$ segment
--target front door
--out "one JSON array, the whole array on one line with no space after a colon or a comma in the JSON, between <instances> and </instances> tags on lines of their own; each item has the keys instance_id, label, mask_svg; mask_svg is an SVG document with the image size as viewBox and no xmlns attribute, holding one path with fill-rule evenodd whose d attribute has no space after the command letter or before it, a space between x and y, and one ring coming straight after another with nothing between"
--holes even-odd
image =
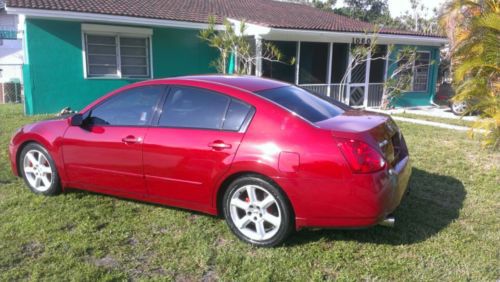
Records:
<instances>
[{"instance_id":1,"label":"front door","mask_svg":"<svg viewBox=\"0 0 500 282\"><path fill-rule=\"evenodd\" d=\"M68 178L72 184L79 188L94 190L113 190L118 193L144 193L145 187L143 171L142 154L143 142L159 101L165 90L165 86L142 86L127 90L112 96L83 115L86 116L83 126L71 126L65 134L62 147L65 169Z\"/></svg>"},{"instance_id":2,"label":"front door","mask_svg":"<svg viewBox=\"0 0 500 282\"><path fill-rule=\"evenodd\" d=\"M253 111L251 106L222 94L198 88L179 86L172 86L163 108L157 127L152 127L149 131L144 142L144 169L149 196L169 201L175 205L175 201L185 207L187 203L200 207L210 205L210 193L214 183L229 169L244 134L243 124L251 116Z\"/></svg>"}]
</instances>

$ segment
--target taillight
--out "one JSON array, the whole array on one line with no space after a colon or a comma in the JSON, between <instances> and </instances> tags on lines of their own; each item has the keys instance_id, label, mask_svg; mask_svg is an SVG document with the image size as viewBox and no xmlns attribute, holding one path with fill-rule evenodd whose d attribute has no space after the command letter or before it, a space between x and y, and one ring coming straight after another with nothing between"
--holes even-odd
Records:
<instances>
[{"instance_id":1,"label":"taillight","mask_svg":"<svg viewBox=\"0 0 500 282\"><path fill-rule=\"evenodd\" d=\"M386 163L382 155L369 145L361 141L349 139L337 139L339 148L352 170L353 172L358 173L367 173L379 171L385 167Z\"/></svg>"}]
</instances>

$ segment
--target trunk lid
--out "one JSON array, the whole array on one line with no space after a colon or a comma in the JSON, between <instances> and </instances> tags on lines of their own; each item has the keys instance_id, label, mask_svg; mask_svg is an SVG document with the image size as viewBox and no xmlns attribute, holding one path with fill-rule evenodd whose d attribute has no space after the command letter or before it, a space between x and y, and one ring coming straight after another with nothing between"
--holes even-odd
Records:
<instances>
[{"instance_id":1,"label":"trunk lid","mask_svg":"<svg viewBox=\"0 0 500 282\"><path fill-rule=\"evenodd\" d=\"M374 147L384 156L389 164L394 165L409 154L408 153L404 139L397 126L389 115L365 111L351 110L333 118L325 120L315 123L319 128L332 131L333 135L339 137L357 139L366 142Z\"/></svg>"}]
</instances>

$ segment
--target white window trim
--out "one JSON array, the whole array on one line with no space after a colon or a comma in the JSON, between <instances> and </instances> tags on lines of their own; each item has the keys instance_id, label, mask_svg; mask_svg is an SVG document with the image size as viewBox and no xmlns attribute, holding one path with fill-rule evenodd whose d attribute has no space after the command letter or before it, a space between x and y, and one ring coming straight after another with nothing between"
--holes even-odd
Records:
<instances>
[{"instance_id":1,"label":"white window trim","mask_svg":"<svg viewBox=\"0 0 500 282\"><path fill-rule=\"evenodd\" d=\"M420 93L427 93L429 89L429 83L430 65L432 60L431 59L431 52L429 51L417 51L417 55L419 53L428 53L429 55L429 61L427 67L427 73L426 78L427 76L427 81L425 90L414 90L414 81L416 70L416 66L415 64L416 60L413 61L412 71L411 88L411 92Z\"/></svg>"},{"instance_id":2,"label":"white window trim","mask_svg":"<svg viewBox=\"0 0 500 282\"><path fill-rule=\"evenodd\" d=\"M148 28L143 28L120 26L89 24L82 24L81 27L82 52L83 62L83 69L84 79L94 79L98 80L107 79L116 79L139 80L150 79L154 77L153 70L152 33L153 35L153 30ZM117 76L106 76L96 77L88 75L86 35L102 35L115 36L116 40L120 37L135 37L148 39L147 56L148 62L148 76L140 77L134 77L122 76L121 71L121 59L119 41L116 42L117 54L116 52L117 60Z\"/></svg>"}]
</instances>

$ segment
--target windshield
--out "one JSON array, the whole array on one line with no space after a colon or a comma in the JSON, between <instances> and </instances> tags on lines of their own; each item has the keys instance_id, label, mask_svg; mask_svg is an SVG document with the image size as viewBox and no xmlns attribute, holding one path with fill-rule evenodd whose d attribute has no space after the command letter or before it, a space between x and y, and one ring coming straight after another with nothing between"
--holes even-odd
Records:
<instances>
[{"instance_id":1,"label":"windshield","mask_svg":"<svg viewBox=\"0 0 500 282\"><path fill-rule=\"evenodd\" d=\"M345 112L345 109L340 105L335 105L333 101L328 101L325 99L296 86L286 86L277 88L264 90L256 92L258 95L268 99L284 107L311 122L314 123L335 117Z\"/></svg>"}]
</instances>

